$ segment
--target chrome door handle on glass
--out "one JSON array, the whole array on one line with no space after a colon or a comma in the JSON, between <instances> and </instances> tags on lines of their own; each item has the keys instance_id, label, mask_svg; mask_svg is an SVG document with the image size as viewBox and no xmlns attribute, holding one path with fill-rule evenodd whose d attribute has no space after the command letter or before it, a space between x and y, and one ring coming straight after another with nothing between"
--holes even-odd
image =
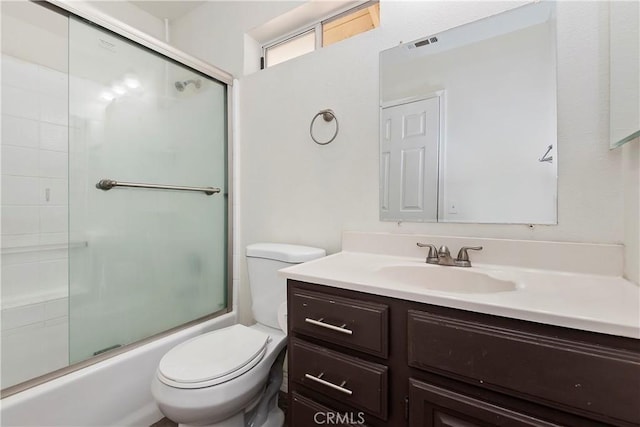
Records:
<instances>
[{"instance_id":1,"label":"chrome door handle on glass","mask_svg":"<svg viewBox=\"0 0 640 427\"><path fill-rule=\"evenodd\" d=\"M324 318L317 320L309 318L305 318L305 322L321 327L342 333L349 335L353 334L352 330L346 328L346 324L339 326L332 325L327 323L323 322Z\"/></svg>"},{"instance_id":2,"label":"chrome door handle on glass","mask_svg":"<svg viewBox=\"0 0 640 427\"><path fill-rule=\"evenodd\" d=\"M96 188L106 191L116 187L140 188L149 189L156 189L180 191L202 192L208 195L212 195L221 191L221 188L211 187L199 187L183 186L159 184L138 183L118 181L109 179L102 179L96 184Z\"/></svg>"},{"instance_id":3,"label":"chrome door handle on glass","mask_svg":"<svg viewBox=\"0 0 640 427\"><path fill-rule=\"evenodd\" d=\"M314 376L310 374L305 374L305 378L326 386L333 389L341 392L348 395L352 395L354 393L348 389L343 387L346 383L346 381L342 381L341 385L337 385L322 379L323 373L322 373L317 376Z\"/></svg>"}]
</instances>

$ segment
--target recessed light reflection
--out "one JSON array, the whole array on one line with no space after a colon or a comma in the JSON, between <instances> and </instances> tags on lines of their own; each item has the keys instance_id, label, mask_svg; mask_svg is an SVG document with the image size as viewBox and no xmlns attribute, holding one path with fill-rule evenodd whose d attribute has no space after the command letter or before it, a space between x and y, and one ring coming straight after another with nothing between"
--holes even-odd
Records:
<instances>
[{"instance_id":1,"label":"recessed light reflection","mask_svg":"<svg viewBox=\"0 0 640 427\"><path fill-rule=\"evenodd\" d=\"M123 95L126 93L126 89L124 86L120 85L113 85L112 88L111 88L114 93L118 95Z\"/></svg>"},{"instance_id":2,"label":"recessed light reflection","mask_svg":"<svg viewBox=\"0 0 640 427\"><path fill-rule=\"evenodd\" d=\"M109 102L122 97L126 97L128 94L137 93L141 90L142 86L140 81L135 74L128 73L117 80L112 80L110 87L105 87L99 96L101 100Z\"/></svg>"},{"instance_id":3,"label":"recessed light reflection","mask_svg":"<svg viewBox=\"0 0 640 427\"><path fill-rule=\"evenodd\" d=\"M129 88L131 89L135 89L140 87L140 83L138 79L131 77L129 77L124 80L124 84Z\"/></svg>"},{"instance_id":4,"label":"recessed light reflection","mask_svg":"<svg viewBox=\"0 0 640 427\"><path fill-rule=\"evenodd\" d=\"M100 98L103 100L108 101L112 101L114 98L115 100L115 95L111 92L107 91L105 91L101 93Z\"/></svg>"}]
</instances>

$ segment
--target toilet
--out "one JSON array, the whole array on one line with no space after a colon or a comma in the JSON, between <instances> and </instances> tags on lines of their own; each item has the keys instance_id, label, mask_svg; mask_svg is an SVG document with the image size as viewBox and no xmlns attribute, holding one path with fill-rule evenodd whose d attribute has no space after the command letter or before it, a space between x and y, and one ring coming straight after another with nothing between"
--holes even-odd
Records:
<instances>
[{"instance_id":1,"label":"toilet","mask_svg":"<svg viewBox=\"0 0 640 427\"><path fill-rule=\"evenodd\" d=\"M286 308L286 280L278 276L277 271L285 267L323 257L327 253L322 249L288 244L258 243L247 246L246 253L250 287L253 302L252 310L256 323L249 327L238 324L201 335L179 344L164 355L160 362L151 386L152 393L162 413L181 426L244 427L248 422L254 427L281 427L285 416L277 406L277 393L282 377L281 367L286 343L286 323L283 319Z\"/></svg>"}]
</instances>

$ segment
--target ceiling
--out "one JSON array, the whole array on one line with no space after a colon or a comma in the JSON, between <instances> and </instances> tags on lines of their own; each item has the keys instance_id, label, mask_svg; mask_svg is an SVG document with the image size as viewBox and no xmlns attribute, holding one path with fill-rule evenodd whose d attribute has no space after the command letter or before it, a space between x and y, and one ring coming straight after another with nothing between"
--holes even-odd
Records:
<instances>
[{"instance_id":1,"label":"ceiling","mask_svg":"<svg viewBox=\"0 0 640 427\"><path fill-rule=\"evenodd\" d=\"M140 0L138 1L131 1L131 3L140 8L160 19L168 18L170 20L178 19L206 2L202 0L188 0L166 1L148 1Z\"/></svg>"}]
</instances>

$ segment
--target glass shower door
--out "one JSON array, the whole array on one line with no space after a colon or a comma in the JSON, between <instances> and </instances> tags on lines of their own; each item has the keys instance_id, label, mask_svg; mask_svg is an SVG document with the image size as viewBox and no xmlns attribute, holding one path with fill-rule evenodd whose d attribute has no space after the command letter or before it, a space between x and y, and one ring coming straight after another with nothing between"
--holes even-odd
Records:
<instances>
[{"instance_id":1,"label":"glass shower door","mask_svg":"<svg viewBox=\"0 0 640 427\"><path fill-rule=\"evenodd\" d=\"M69 28L69 271L70 293L69 323L70 362L74 363L117 347L128 344L224 309L227 301L227 183L226 86L106 31L71 17ZM103 179L134 183L220 188L220 192L212 195L191 191L118 187L106 191L95 187Z\"/></svg>"}]
</instances>

